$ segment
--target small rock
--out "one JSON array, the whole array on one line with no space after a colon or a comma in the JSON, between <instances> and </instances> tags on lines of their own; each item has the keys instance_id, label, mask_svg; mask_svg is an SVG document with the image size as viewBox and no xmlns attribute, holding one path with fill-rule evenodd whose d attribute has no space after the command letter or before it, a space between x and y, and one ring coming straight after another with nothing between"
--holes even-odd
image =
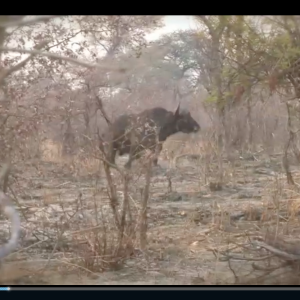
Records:
<instances>
[{"instance_id":1,"label":"small rock","mask_svg":"<svg viewBox=\"0 0 300 300\"><path fill-rule=\"evenodd\" d=\"M257 174L267 175L274 176L275 174L275 172L271 170L259 168L260 169L257 169L253 172Z\"/></svg>"},{"instance_id":2,"label":"small rock","mask_svg":"<svg viewBox=\"0 0 300 300\"><path fill-rule=\"evenodd\" d=\"M88 277L91 279L95 279L95 280L99 278L99 275L92 273L93 274L89 274Z\"/></svg>"},{"instance_id":3,"label":"small rock","mask_svg":"<svg viewBox=\"0 0 300 300\"><path fill-rule=\"evenodd\" d=\"M210 182L209 185L210 190L213 191L221 191L222 189L222 184L219 182Z\"/></svg>"},{"instance_id":4,"label":"small rock","mask_svg":"<svg viewBox=\"0 0 300 300\"><path fill-rule=\"evenodd\" d=\"M175 202L184 200L182 199L182 195L176 192L171 192L163 196L166 200Z\"/></svg>"}]
</instances>

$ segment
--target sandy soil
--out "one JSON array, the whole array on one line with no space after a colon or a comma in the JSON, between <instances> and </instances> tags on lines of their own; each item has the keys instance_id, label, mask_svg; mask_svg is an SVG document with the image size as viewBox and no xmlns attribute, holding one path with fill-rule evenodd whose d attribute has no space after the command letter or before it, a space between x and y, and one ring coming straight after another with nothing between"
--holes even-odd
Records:
<instances>
[{"instance_id":1,"label":"sandy soil","mask_svg":"<svg viewBox=\"0 0 300 300\"><path fill-rule=\"evenodd\" d=\"M247 232L261 233L273 227L271 220L275 218L272 203L277 200L292 199L297 204L298 198L285 187L285 179L281 164L281 156L276 155L269 157L265 156L255 157L241 157L233 163L223 162L226 173L225 183L219 191L210 186L212 175L205 185L203 166L196 158L183 157L177 164L177 168L170 168L167 161L160 161L161 168L156 168L152 179L149 209L148 253L146 255L137 249L135 255L123 262L122 266L115 270L87 272L76 259L76 244L70 242L71 232L83 229L88 218L92 218L95 198L103 211L108 214L108 198L105 192L106 183L101 172L88 175L72 174L70 166L63 166L50 162L40 163L38 169L28 162L25 173L20 173L14 177L14 185L21 209L21 215L23 227L19 249L4 261L0 270L0 280L2 284L12 284L121 285L177 285L230 284L236 281L234 274L230 268L234 268L238 274L254 276L251 272L251 262L235 261L231 267L228 262L217 259L221 252L231 247L229 239L238 239ZM141 177L133 183L132 198L139 206L139 188L145 180ZM8 222L2 218L0 238L1 244L8 236ZM292 226L289 234L296 235L300 231L297 215ZM291 166L296 180L300 169L296 166ZM79 204L85 208L74 215L71 214ZM72 220L71 225L64 219L67 214ZM61 226L64 226L62 236L57 236ZM124 164L124 160L120 159L120 164Z\"/></svg>"}]
</instances>

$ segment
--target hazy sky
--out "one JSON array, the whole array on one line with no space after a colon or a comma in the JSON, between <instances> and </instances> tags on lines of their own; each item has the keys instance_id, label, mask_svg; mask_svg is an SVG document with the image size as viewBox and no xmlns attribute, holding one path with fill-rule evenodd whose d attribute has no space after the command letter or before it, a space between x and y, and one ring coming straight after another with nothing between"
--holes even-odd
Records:
<instances>
[{"instance_id":1,"label":"hazy sky","mask_svg":"<svg viewBox=\"0 0 300 300\"><path fill-rule=\"evenodd\" d=\"M197 27L197 23L194 20L192 16L178 15L170 15L168 16L164 16L163 20L165 24L165 26L151 33L146 36L147 40L154 40L158 38L163 34L169 33L178 30L186 30L190 29L195 28ZM72 42L78 42L82 41L82 37L79 33L74 39L73 37ZM17 53L9 53L8 56L15 56L20 55ZM14 47L17 45L12 41L11 41L9 46ZM32 42L26 42L27 46L32 46ZM41 24L40 24L42 29L42 26L46 26L47 25ZM26 55L25 54L21 57L25 57ZM88 52L87 50L87 55L89 55Z\"/></svg>"},{"instance_id":2,"label":"hazy sky","mask_svg":"<svg viewBox=\"0 0 300 300\"><path fill-rule=\"evenodd\" d=\"M172 15L164 17L165 27L162 28L150 34L149 33L148 39L152 40L157 38L162 34L167 33L178 30L185 30L195 28L197 25L192 16L176 15Z\"/></svg>"}]
</instances>

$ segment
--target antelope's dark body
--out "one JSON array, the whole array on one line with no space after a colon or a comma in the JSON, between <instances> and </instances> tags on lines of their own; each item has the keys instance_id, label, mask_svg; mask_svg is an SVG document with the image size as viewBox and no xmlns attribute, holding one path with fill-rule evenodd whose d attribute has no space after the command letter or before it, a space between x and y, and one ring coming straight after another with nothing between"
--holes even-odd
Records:
<instances>
[{"instance_id":1,"label":"antelope's dark body","mask_svg":"<svg viewBox=\"0 0 300 300\"><path fill-rule=\"evenodd\" d=\"M138 114L125 114L118 117L110 126L108 134L108 158L111 164L115 164L115 157L117 153L121 156L125 154L129 154L129 160L124 167L131 168L132 161L140 157L144 150L148 149L157 155L154 160L154 164L157 165L158 156L162 148L162 144L169 136L178 132L190 133L199 131L201 126L193 119L188 111L182 111L181 113L179 105L177 109L174 113L163 108L157 107L146 110Z\"/></svg>"}]
</instances>

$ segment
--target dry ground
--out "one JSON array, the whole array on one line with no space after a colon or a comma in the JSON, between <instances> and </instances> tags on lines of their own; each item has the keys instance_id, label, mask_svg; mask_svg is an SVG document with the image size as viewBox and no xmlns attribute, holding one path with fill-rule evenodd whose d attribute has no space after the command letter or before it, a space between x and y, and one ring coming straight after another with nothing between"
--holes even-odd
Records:
<instances>
[{"instance_id":1,"label":"dry ground","mask_svg":"<svg viewBox=\"0 0 300 300\"><path fill-rule=\"evenodd\" d=\"M152 179L149 206L148 254L144 253L136 249L136 253L118 268L106 271L95 270L91 271L81 261L79 253L82 246L74 236L85 228L88 219L93 219L94 206L96 202L101 213L100 218L109 218L108 196L105 192L106 183L102 172L98 170L97 162L75 161L54 161L50 159L40 163L28 162L21 168L27 172L19 173L20 165L15 171L14 181L15 191L19 204L23 227L19 249L4 261L0 270L0 281L4 284L10 284L123 285L177 285L230 284L237 281L249 280L258 276L251 267L252 262L245 260L236 260L230 264L224 259L220 259L229 248L237 255L246 255L244 249L236 247L253 235L261 235L268 231L279 233L291 237L300 235L299 216L300 199L297 188L287 187L281 164L281 155L248 155L238 157L232 162L224 161L225 182L221 190L215 190L209 184L213 179L215 161L211 160L204 166L203 156L198 154L193 156L181 156L177 161L177 165L169 164L168 160L161 158L160 162L161 168L156 168ZM132 192L132 205L139 206L138 188L144 180L142 176L134 182ZM0 240L4 242L7 237L7 221L2 218ZM291 168L297 183L300 179L300 168L295 165ZM118 163L123 165L126 158L120 158ZM86 235L85 238L88 242L90 237ZM83 164L87 166L83 172ZM122 199L122 189L119 197ZM76 164L81 166L76 169Z\"/></svg>"}]
</instances>

